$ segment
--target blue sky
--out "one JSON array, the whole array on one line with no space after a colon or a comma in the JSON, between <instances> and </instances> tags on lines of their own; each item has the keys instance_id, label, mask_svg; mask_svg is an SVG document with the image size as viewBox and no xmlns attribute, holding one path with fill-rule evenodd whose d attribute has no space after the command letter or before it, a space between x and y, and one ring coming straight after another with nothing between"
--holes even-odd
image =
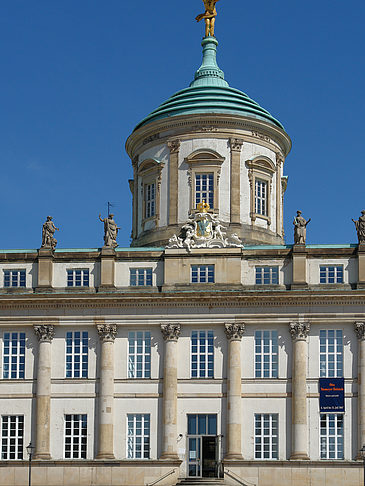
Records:
<instances>
[{"instance_id":1,"label":"blue sky","mask_svg":"<svg viewBox=\"0 0 365 486\"><path fill-rule=\"evenodd\" d=\"M115 219L121 228L119 246L129 246L131 226L131 200L127 180L132 177L131 164L124 150L125 140L138 122L176 91L188 86L200 64L203 25L195 22L194 17L204 9L200 0L173 1L81 0L1 0L0 5L0 121L1 205L0 248L38 248L41 241L41 227L47 215L52 215L60 231L57 235L59 248L100 247L103 243L103 226L98 219L98 213L107 214L107 200L114 202ZM293 243L292 220L298 208L306 218L312 217L307 236L307 243L355 243L357 239L351 218L357 218L365 207L363 156L365 99L364 36L365 2L356 0L262 1L222 0L218 3L216 34L219 41L218 62L231 86L242 90L268 110L283 123L294 144L284 168L289 181L285 199L286 243Z\"/></svg>"}]
</instances>

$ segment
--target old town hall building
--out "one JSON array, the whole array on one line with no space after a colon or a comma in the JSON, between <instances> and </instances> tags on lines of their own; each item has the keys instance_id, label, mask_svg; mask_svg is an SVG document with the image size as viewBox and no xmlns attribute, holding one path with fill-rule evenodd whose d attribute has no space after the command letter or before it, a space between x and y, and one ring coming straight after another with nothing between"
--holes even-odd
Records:
<instances>
[{"instance_id":1,"label":"old town hall building","mask_svg":"<svg viewBox=\"0 0 365 486\"><path fill-rule=\"evenodd\" d=\"M112 214L104 220L106 245L102 248L69 250L55 247L53 219L46 220L41 249L0 250L0 408L1 434L0 486L26 486L28 479L27 444L32 443L32 486L124 486L169 485L200 478L221 484L268 486L359 486L362 480L361 449L365 442L365 245L305 245L305 220L299 212L296 244L285 245L283 229L283 203L287 180L282 169L292 144L281 123L244 93L230 86L216 63L217 39L210 35L202 39L203 61L190 86L176 93L138 124L125 144L135 173L129 185L133 195L132 245L129 249L116 246L116 229Z\"/></svg>"}]
</instances>

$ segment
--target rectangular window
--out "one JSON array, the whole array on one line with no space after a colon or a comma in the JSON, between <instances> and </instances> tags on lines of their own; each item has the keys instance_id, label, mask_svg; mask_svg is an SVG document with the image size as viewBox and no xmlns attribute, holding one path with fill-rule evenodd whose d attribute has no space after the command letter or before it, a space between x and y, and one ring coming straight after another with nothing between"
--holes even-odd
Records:
<instances>
[{"instance_id":1,"label":"rectangular window","mask_svg":"<svg viewBox=\"0 0 365 486\"><path fill-rule=\"evenodd\" d=\"M279 284L279 270L278 266L265 266L261 267L258 266L255 268L256 272L256 284L259 285L272 285Z\"/></svg>"},{"instance_id":2,"label":"rectangular window","mask_svg":"<svg viewBox=\"0 0 365 486\"><path fill-rule=\"evenodd\" d=\"M87 414L71 414L69 415L65 415L65 459L86 459L87 455Z\"/></svg>"},{"instance_id":3,"label":"rectangular window","mask_svg":"<svg viewBox=\"0 0 365 486\"><path fill-rule=\"evenodd\" d=\"M156 197L155 184L156 183L152 183L150 184L145 184L145 218L147 219L151 217L155 216Z\"/></svg>"},{"instance_id":4,"label":"rectangular window","mask_svg":"<svg viewBox=\"0 0 365 486\"><path fill-rule=\"evenodd\" d=\"M343 265L329 266L322 266L321 264L320 269L320 283L323 284L328 284L343 283L344 281Z\"/></svg>"},{"instance_id":5,"label":"rectangular window","mask_svg":"<svg viewBox=\"0 0 365 486\"><path fill-rule=\"evenodd\" d=\"M215 275L214 269L214 265L192 265L191 268L191 283L214 283Z\"/></svg>"},{"instance_id":6,"label":"rectangular window","mask_svg":"<svg viewBox=\"0 0 365 486\"><path fill-rule=\"evenodd\" d=\"M213 414L188 414L188 435L217 435L217 415Z\"/></svg>"},{"instance_id":7,"label":"rectangular window","mask_svg":"<svg viewBox=\"0 0 365 486\"><path fill-rule=\"evenodd\" d=\"M24 416L8 415L4 415L2 418L2 431L1 460L23 460L23 450L24 446L23 442L24 428Z\"/></svg>"},{"instance_id":8,"label":"rectangular window","mask_svg":"<svg viewBox=\"0 0 365 486\"><path fill-rule=\"evenodd\" d=\"M25 377L25 333L21 332L5 332L3 336L3 379L21 379Z\"/></svg>"},{"instance_id":9,"label":"rectangular window","mask_svg":"<svg viewBox=\"0 0 365 486\"><path fill-rule=\"evenodd\" d=\"M255 378L278 378L278 334L276 330L271 331L267 330L268 331L255 331Z\"/></svg>"},{"instance_id":10,"label":"rectangular window","mask_svg":"<svg viewBox=\"0 0 365 486\"><path fill-rule=\"evenodd\" d=\"M343 335L342 330L320 330L320 377L324 377L329 378L334 377L343 378Z\"/></svg>"},{"instance_id":11,"label":"rectangular window","mask_svg":"<svg viewBox=\"0 0 365 486\"><path fill-rule=\"evenodd\" d=\"M259 179L255 179L255 213L260 215L267 216L267 182Z\"/></svg>"},{"instance_id":12,"label":"rectangular window","mask_svg":"<svg viewBox=\"0 0 365 486\"><path fill-rule=\"evenodd\" d=\"M152 286L152 268L131 268L130 271L130 286Z\"/></svg>"},{"instance_id":13,"label":"rectangular window","mask_svg":"<svg viewBox=\"0 0 365 486\"><path fill-rule=\"evenodd\" d=\"M344 459L344 438L343 415L339 414L320 414L320 453L321 459Z\"/></svg>"},{"instance_id":14,"label":"rectangular window","mask_svg":"<svg viewBox=\"0 0 365 486\"><path fill-rule=\"evenodd\" d=\"M213 345L214 338L213 331L192 331L191 338L191 378L214 378L214 343Z\"/></svg>"},{"instance_id":15,"label":"rectangular window","mask_svg":"<svg viewBox=\"0 0 365 486\"><path fill-rule=\"evenodd\" d=\"M151 333L147 331L128 332L128 378L151 378Z\"/></svg>"},{"instance_id":16,"label":"rectangular window","mask_svg":"<svg viewBox=\"0 0 365 486\"><path fill-rule=\"evenodd\" d=\"M127 442L127 449L128 459L150 459L150 414L127 414L127 427L128 431Z\"/></svg>"},{"instance_id":17,"label":"rectangular window","mask_svg":"<svg viewBox=\"0 0 365 486\"><path fill-rule=\"evenodd\" d=\"M70 287L89 287L89 269L68 269L67 272L67 286Z\"/></svg>"},{"instance_id":18,"label":"rectangular window","mask_svg":"<svg viewBox=\"0 0 365 486\"><path fill-rule=\"evenodd\" d=\"M26 270L4 270L4 287L26 287Z\"/></svg>"},{"instance_id":19,"label":"rectangular window","mask_svg":"<svg viewBox=\"0 0 365 486\"><path fill-rule=\"evenodd\" d=\"M202 174L196 174L195 179L195 208L200 203L204 201L209 204L210 208L214 208L214 173L204 173Z\"/></svg>"},{"instance_id":20,"label":"rectangular window","mask_svg":"<svg viewBox=\"0 0 365 486\"><path fill-rule=\"evenodd\" d=\"M255 459L278 459L278 414L255 414Z\"/></svg>"},{"instance_id":21,"label":"rectangular window","mask_svg":"<svg viewBox=\"0 0 365 486\"><path fill-rule=\"evenodd\" d=\"M88 378L88 331L71 331L66 333L66 378Z\"/></svg>"}]
</instances>

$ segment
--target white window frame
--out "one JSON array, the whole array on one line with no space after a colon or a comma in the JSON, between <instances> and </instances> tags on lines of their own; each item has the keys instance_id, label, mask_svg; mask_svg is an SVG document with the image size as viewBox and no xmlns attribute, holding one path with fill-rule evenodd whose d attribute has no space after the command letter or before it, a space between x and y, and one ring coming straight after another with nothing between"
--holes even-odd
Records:
<instances>
[{"instance_id":1,"label":"white window frame","mask_svg":"<svg viewBox=\"0 0 365 486\"><path fill-rule=\"evenodd\" d=\"M87 459L87 444L88 440L87 433L87 414L64 414L64 459ZM66 451L67 439L70 438L70 451ZM67 434L67 424L69 422L71 423L70 434ZM83 426L83 421L86 420L86 434ZM79 433L74 433L78 429ZM71 416L70 420L66 419ZM78 423L78 427L74 426Z\"/></svg>"},{"instance_id":2,"label":"white window frame","mask_svg":"<svg viewBox=\"0 0 365 486\"><path fill-rule=\"evenodd\" d=\"M255 214L262 216L268 216L268 181L261 179L257 177L255 180Z\"/></svg>"},{"instance_id":3,"label":"white window frame","mask_svg":"<svg viewBox=\"0 0 365 486\"><path fill-rule=\"evenodd\" d=\"M70 268L68 269L67 270L67 287L89 287L90 285L90 270L87 268ZM77 272L80 272L80 285L76 284L78 283L78 279L76 278L77 274ZM72 280L70 279L69 278L71 274L72 271ZM72 285L68 285L71 280Z\"/></svg>"},{"instance_id":4,"label":"white window frame","mask_svg":"<svg viewBox=\"0 0 365 486\"><path fill-rule=\"evenodd\" d=\"M279 283L279 266L277 265L268 266L262 265L260 265L255 267L255 284L258 285L278 285ZM261 279L261 283L256 282L259 278ZM260 271L261 273L261 277L257 276ZM273 282L274 278L275 276L277 281ZM265 279L267 279L270 281L266 282L265 283Z\"/></svg>"},{"instance_id":5,"label":"white window frame","mask_svg":"<svg viewBox=\"0 0 365 486\"><path fill-rule=\"evenodd\" d=\"M191 378L214 378L214 332L211 330L193 330L191 333L191 357L190 361L191 365L191 372L190 374Z\"/></svg>"},{"instance_id":6,"label":"white window frame","mask_svg":"<svg viewBox=\"0 0 365 486\"><path fill-rule=\"evenodd\" d=\"M197 205L203 202L208 203L210 208L214 210L214 172L195 172L194 189L194 209L197 209ZM198 180L200 188L198 191ZM203 188L204 187L207 189L203 190Z\"/></svg>"},{"instance_id":7,"label":"white window frame","mask_svg":"<svg viewBox=\"0 0 365 486\"><path fill-rule=\"evenodd\" d=\"M344 460L344 414L328 413L321 413L319 418L320 420L320 456L321 460ZM321 427L323 423L325 423L325 427Z\"/></svg>"},{"instance_id":8,"label":"white window frame","mask_svg":"<svg viewBox=\"0 0 365 486\"><path fill-rule=\"evenodd\" d=\"M25 288L26 286L26 269L11 269L7 268L3 270L3 280L4 288L8 289L9 288ZM6 278L8 272L9 274L9 285L6 285ZM23 281L24 285L21 285Z\"/></svg>"},{"instance_id":9,"label":"white window frame","mask_svg":"<svg viewBox=\"0 0 365 486\"><path fill-rule=\"evenodd\" d=\"M260 414L255 414L254 419L255 445L254 456L256 460L278 460L279 456L279 415L276 413L258 413Z\"/></svg>"},{"instance_id":10,"label":"white window frame","mask_svg":"<svg viewBox=\"0 0 365 486\"><path fill-rule=\"evenodd\" d=\"M164 163L156 159L145 159L140 164L137 172L138 182L138 186L140 189L140 195L137 193L138 199L141 198L141 214L139 218L139 223L143 232L145 229L145 224L149 221L155 221L155 227L158 227L160 216L160 202L161 192L162 172L164 167ZM147 217L146 196L146 187L151 184L155 184L154 213Z\"/></svg>"},{"instance_id":11,"label":"white window frame","mask_svg":"<svg viewBox=\"0 0 365 486\"><path fill-rule=\"evenodd\" d=\"M213 264L209 264L205 265L191 265L191 283L215 283L215 265ZM210 280L213 273L213 280L209 281L209 278ZM196 277L197 281L194 281Z\"/></svg>"},{"instance_id":12,"label":"white window frame","mask_svg":"<svg viewBox=\"0 0 365 486\"><path fill-rule=\"evenodd\" d=\"M319 269L320 277L320 284L339 284L344 283L344 265L329 265L320 265ZM322 281L322 277L324 280L326 281Z\"/></svg>"},{"instance_id":13,"label":"white window frame","mask_svg":"<svg viewBox=\"0 0 365 486\"><path fill-rule=\"evenodd\" d=\"M343 373L344 358L343 355L343 331L340 329L321 329L319 335L319 355L320 377L331 378L343 378Z\"/></svg>"},{"instance_id":14,"label":"white window frame","mask_svg":"<svg viewBox=\"0 0 365 486\"><path fill-rule=\"evenodd\" d=\"M139 460L150 459L151 438L150 435L151 427L150 414L127 414L127 419L126 450L128 459L135 459ZM139 442L141 446L140 451L139 451L137 446ZM136 426L140 423L140 427Z\"/></svg>"},{"instance_id":15,"label":"white window frame","mask_svg":"<svg viewBox=\"0 0 365 486\"><path fill-rule=\"evenodd\" d=\"M130 281L129 283L131 287L149 287L153 286L153 268L151 267L132 267L128 270L130 270ZM132 279L133 277L132 272L135 272L135 284L132 283ZM144 284L140 284L140 279L142 279Z\"/></svg>"},{"instance_id":16,"label":"white window frame","mask_svg":"<svg viewBox=\"0 0 365 486\"><path fill-rule=\"evenodd\" d=\"M25 350L26 332L3 332L3 360L3 379L25 379ZM6 337L9 334L9 342ZM6 347L7 342L10 344Z\"/></svg>"},{"instance_id":17,"label":"white window frame","mask_svg":"<svg viewBox=\"0 0 365 486\"><path fill-rule=\"evenodd\" d=\"M257 218L266 220L268 225L271 225L271 221L272 203L271 199L272 195L272 183L274 175L277 171L275 165L271 159L265 156L260 155L251 160L246 160L246 165L248 168L248 175L250 186L250 218L253 223ZM266 209L265 214L257 211L257 187L256 180L266 184Z\"/></svg>"},{"instance_id":18,"label":"white window frame","mask_svg":"<svg viewBox=\"0 0 365 486\"><path fill-rule=\"evenodd\" d=\"M24 415L1 415L1 460L24 460ZM5 421L7 424L7 435L4 434L5 430L4 423ZM10 432L14 429L14 435ZM15 457L8 457L13 455ZM13 452L10 450L13 449Z\"/></svg>"},{"instance_id":19,"label":"white window frame","mask_svg":"<svg viewBox=\"0 0 365 486\"><path fill-rule=\"evenodd\" d=\"M65 348L65 378L88 378L88 341L89 343L88 331L66 331ZM77 344L77 339L79 339L80 345ZM70 369L68 369L68 364L71 364ZM70 371L70 377L68 375ZM79 337L76 335L79 334ZM79 367L76 365L79 364ZM79 376L75 375L79 374Z\"/></svg>"},{"instance_id":20,"label":"white window frame","mask_svg":"<svg viewBox=\"0 0 365 486\"><path fill-rule=\"evenodd\" d=\"M156 213L156 182L154 181L152 182L146 183L144 186L144 208L145 210L144 219L148 219L154 217Z\"/></svg>"},{"instance_id":21,"label":"white window frame","mask_svg":"<svg viewBox=\"0 0 365 486\"><path fill-rule=\"evenodd\" d=\"M279 370L279 365L278 361L279 357L278 348L278 332L275 330L257 330L255 333L255 378L278 378Z\"/></svg>"},{"instance_id":22,"label":"white window frame","mask_svg":"<svg viewBox=\"0 0 365 486\"><path fill-rule=\"evenodd\" d=\"M147 379L151 378L151 335L150 331L128 331L128 378L139 379Z\"/></svg>"}]
</instances>

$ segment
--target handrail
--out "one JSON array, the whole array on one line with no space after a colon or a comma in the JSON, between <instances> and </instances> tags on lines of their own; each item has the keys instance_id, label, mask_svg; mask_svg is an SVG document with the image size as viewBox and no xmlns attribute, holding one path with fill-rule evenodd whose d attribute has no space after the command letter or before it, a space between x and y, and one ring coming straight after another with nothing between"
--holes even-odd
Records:
<instances>
[{"instance_id":1,"label":"handrail","mask_svg":"<svg viewBox=\"0 0 365 486\"><path fill-rule=\"evenodd\" d=\"M153 486L170 475L174 473L175 473L176 468L173 469L167 473L151 483L146 484L146 486Z\"/></svg>"},{"instance_id":2,"label":"handrail","mask_svg":"<svg viewBox=\"0 0 365 486\"><path fill-rule=\"evenodd\" d=\"M236 481L240 484L244 486L256 486L256 483L252 483L248 481L243 479L237 475L237 474L232 471L231 471L228 469L224 469L224 473L226 474Z\"/></svg>"}]
</instances>

